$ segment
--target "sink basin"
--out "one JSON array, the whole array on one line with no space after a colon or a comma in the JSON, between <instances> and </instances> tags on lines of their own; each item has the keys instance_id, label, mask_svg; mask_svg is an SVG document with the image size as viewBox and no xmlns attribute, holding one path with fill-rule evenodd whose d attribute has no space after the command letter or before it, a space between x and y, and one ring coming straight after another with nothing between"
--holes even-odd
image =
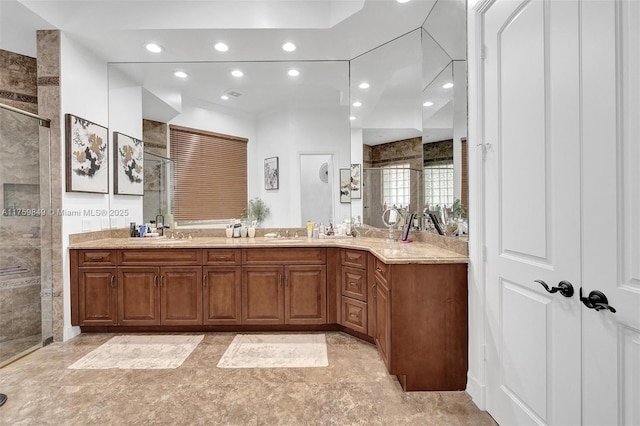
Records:
<instances>
[{"instance_id":1,"label":"sink basin","mask_svg":"<svg viewBox=\"0 0 640 426\"><path fill-rule=\"evenodd\" d=\"M176 244L185 243L191 240L187 239L180 239L158 238L159 239L153 238L131 238L128 243L136 244L153 245Z\"/></svg>"}]
</instances>

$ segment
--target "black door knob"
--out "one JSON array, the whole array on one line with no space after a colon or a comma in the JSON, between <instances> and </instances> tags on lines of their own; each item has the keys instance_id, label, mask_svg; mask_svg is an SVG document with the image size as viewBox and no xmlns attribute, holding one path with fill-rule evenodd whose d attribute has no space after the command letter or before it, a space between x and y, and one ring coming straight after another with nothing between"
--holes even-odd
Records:
<instances>
[{"instance_id":1,"label":"black door knob","mask_svg":"<svg viewBox=\"0 0 640 426\"><path fill-rule=\"evenodd\" d=\"M594 309L597 311L604 310L608 310L615 314L616 309L609 305L607 297L601 291L595 290L591 291L587 297L582 297L582 288L580 288L580 299L585 306L590 309Z\"/></svg>"},{"instance_id":2,"label":"black door knob","mask_svg":"<svg viewBox=\"0 0 640 426\"><path fill-rule=\"evenodd\" d=\"M574 289L571 283L567 281L561 281L557 287L550 288L544 281L540 280L535 280L535 282L540 283L544 287L547 292L552 293L560 292L560 294L566 297L572 297L574 293Z\"/></svg>"}]
</instances>

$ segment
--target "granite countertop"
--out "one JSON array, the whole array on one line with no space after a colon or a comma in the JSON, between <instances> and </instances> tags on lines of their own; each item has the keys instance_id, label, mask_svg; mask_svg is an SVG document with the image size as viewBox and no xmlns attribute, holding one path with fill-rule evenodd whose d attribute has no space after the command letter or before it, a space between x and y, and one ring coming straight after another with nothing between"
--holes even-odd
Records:
<instances>
[{"instance_id":1,"label":"granite countertop","mask_svg":"<svg viewBox=\"0 0 640 426\"><path fill-rule=\"evenodd\" d=\"M253 248L296 247L327 247L350 248L369 251L385 263L392 264L422 264L445 263L468 263L468 257L458 253L426 243L418 242L407 243L390 242L377 238L357 237L314 239L309 239L305 237L293 238L268 238L262 237L244 238L198 237L193 239L147 238L109 238L73 243L68 247L72 249L105 249L194 248Z\"/></svg>"}]
</instances>

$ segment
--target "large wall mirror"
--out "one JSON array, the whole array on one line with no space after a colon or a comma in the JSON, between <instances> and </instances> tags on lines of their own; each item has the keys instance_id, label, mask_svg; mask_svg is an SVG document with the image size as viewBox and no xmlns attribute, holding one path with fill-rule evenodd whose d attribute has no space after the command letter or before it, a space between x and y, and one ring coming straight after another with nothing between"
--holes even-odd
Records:
<instances>
[{"instance_id":1,"label":"large wall mirror","mask_svg":"<svg viewBox=\"0 0 640 426\"><path fill-rule=\"evenodd\" d=\"M382 213L386 207L397 206L417 213L416 229L430 229L429 213L436 213L442 221L461 214L466 219L468 189L466 158L467 115L466 70L466 10L464 0L437 0L421 27L351 60L351 87L352 160L364 164L362 200L352 201L352 215L362 219L363 226L383 228ZM462 226L456 235L465 230Z\"/></svg>"},{"instance_id":2,"label":"large wall mirror","mask_svg":"<svg viewBox=\"0 0 640 426\"><path fill-rule=\"evenodd\" d=\"M258 197L269 207L270 213L261 225L265 227L302 227L307 220L318 222L340 221L350 217L350 204L341 203L338 184L340 169L350 166L348 86L348 61L307 61L303 62L220 62L198 63L112 63L109 67L110 127L117 131L119 126L131 129L142 128L146 154L144 212L144 221L153 220L157 214L163 214L168 223L184 227L224 226L233 218L239 218L241 211L223 218L215 210L223 207L225 198L207 208L211 219L181 220L173 216L172 204L177 202L175 169L168 141L175 126L247 139L246 176L242 176L239 169L231 167L218 178L216 193L223 193L240 179L246 179L246 198L251 199ZM198 153L192 153L193 169L210 170L224 168L224 164L215 166L200 160ZM139 113L131 115L132 105L139 105ZM189 202L198 203L198 197L191 197ZM265 175L269 167L269 183Z\"/></svg>"}]
</instances>

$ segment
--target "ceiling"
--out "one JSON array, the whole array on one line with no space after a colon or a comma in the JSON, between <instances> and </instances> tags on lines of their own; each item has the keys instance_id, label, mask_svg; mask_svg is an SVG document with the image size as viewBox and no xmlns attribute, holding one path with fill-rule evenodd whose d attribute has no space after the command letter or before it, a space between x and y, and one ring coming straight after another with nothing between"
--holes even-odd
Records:
<instances>
[{"instance_id":1,"label":"ceiling","mask_svg":"<svg viewBox=\"0 0 640 426\"><path fill-rule=\"evenodd\" d=\"M364 143L375 144L418 136L422 128L422 78L436 79L441 76L441 67L430 60L422 64L414 59L421 57L420 39L439 38L433 51L440 50L437 63L464 55L464 33L440 22L452 3L465 4L463 0L413 0L403 4L392 0L118 0L0 0L0 48L35 57L35 29L59 29L110 64L110 72L122 72L143 86L145 118L167 121L181 109L167 108L167 98L210 103L242 113L260 115L284 107L349 105L349 71L352 81L366 78L371 84L358 119L352 126L363 128ZM155 55L144 48L145 43L152 41L162 46L164 51ZM294 52L285 52L281 47L285 41L293 41L298 46ZM229 51L222 53L212 47L219 40L229 45ZM448 122L446 103L434 110ZM240 79L230 76L230 70L240 68L246 74ZM189 73L188 79L178 79L172 73L178 69ZM418 29L426 22L430 24L430 32L425 38ZM299 69L300 77L289 77L285 72L292 68ZM223 102L219 96L228 92L240 93Z\"/></svg>"}]
</instances>

